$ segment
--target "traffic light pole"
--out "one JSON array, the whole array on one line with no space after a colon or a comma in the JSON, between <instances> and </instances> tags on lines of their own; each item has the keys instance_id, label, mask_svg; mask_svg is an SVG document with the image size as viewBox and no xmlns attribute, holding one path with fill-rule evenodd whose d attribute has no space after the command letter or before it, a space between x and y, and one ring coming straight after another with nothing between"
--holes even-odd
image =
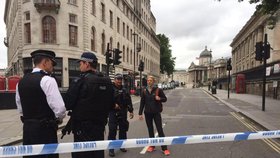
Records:
<instances>
[{"instance_id":1,"label":"traffic light pole","mask_svg":"<svg viewBox=\"0 0 280 158\"><path fill-rule=\"evenodd\" d=\"M109 57L110 59L109 54L110 53L109 50L110 52L109 47L109 42L107 45L106 58L106 63L107 61L106 66L106 75L109 76L109 72L110 64L109 59L110 61Z\"/></svg>"},{"instance_id":2,"label":"traffic light pole","mask_svg":"<svg viewBox=\"0 0 280 158\"><path fill-rule=\"evenodd\" d=\"M266 83L266 68L267 62L266 60L268 59L266 59L268 51L267 53L267 49L264 49L263 60L264 61L263 68L263 87L262 102L262 111L265 111L265 99L266 91L265 93ZM267 34L265 34L264 43L264 48L268 47L267 46L267 42L268 44L267 39Z\"/></svg>"},{"instance_id":3,"label":"traffic light pole","mask_svg":"<svg viewBox=\"0 0 280 158\"><path fill-rule=\"evenodd\" d=\"M230 70L228 70L228 98L229 100L230 92Z\"/></svg>"}]
</instances>

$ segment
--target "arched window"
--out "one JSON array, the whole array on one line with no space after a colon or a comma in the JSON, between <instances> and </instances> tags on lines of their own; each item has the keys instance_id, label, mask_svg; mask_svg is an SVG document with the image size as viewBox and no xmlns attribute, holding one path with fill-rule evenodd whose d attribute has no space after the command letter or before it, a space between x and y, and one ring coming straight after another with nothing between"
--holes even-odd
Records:
<instances>
[{"instance_id":1,"label":"arched window","mask_svg":"<svg viewBox=\"0 0 280 158\"><path fill-rule=\"evenodd\" d=\"M95 0L92 0L92 14L95 15L96 15L96 5Z\"/></svg>"},{"instance_id":2,"label":"arched window","mask_svg":"<svg viewBox=\"0 0 280 158\"><path fill-rule=\"evenodd\" d=\"M43 39L43 43L56 43L56 22L54 18L50 16L45 16L42 21L42 29Z\"/></svg>"},{"instance_id":3,"label":"arched window","mask_svg":"<svg viewBox=\"0 0 280 158\"><path fill-rule=\"evenodd\" d=\"M105 46L106 48L105 39L105 33L102 33L101 37L102 37L101 51L101 54L105 54Z\"/></svg>"},{"instance_id":4,"label":"arched window","mask_svg":"<svg viewBox=\"0 0 280 158\"><path fill-rule=\"evenodd\" d=\"M96 34L95 27L92 27L91 32L91 49L92 51L96 51L96 43L95 45L96 41Z\"/></svg>"}]
</instances>

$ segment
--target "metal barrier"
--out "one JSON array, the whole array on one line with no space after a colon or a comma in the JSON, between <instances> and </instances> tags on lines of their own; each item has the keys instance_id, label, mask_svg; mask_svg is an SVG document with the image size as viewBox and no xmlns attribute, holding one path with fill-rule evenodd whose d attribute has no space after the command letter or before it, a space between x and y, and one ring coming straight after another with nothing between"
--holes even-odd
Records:
<instances>
[{"instance_id":1,"label":"metal barrier","mask_svg":"<svg viewBox=\"0 0 280 158\"><path fill-rule=\"evenodd\" d=\"M180 144L187 144L206 143L221 142L230 141L253 140L257 139L278 138L280 137L280 129L275 131L270 131L248 132L235 133L215 134L199 135L179 136L169 137L147 138L143 138L120 140L114 140L96 141L80 142L68 143L52 144L30 145L8 146L4 146L0 147L0 157L13 157L18 156L37 155L41 155L58 153L81 152L85 151L102 150L112 149L127 148L133 148L149 146L173 145Z\"/></svg>"}]
</instances>

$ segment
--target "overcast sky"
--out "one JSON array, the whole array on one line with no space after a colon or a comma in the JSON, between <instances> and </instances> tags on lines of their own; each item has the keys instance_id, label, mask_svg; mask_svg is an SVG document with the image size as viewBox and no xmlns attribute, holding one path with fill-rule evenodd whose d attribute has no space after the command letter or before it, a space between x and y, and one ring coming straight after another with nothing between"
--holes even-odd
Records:
<instances>
[{"instance_id":1,"label":"overcast sky","mask_svg":"<svg viewBox=\"0 0 280 158\"><path fill-rule=\"evenodd\" d=\"M250 4L246 1L239 3L238 0L222 0L222 2L218 2L214 0L175 0L171 1L167 0L151 0L151 9L157 21L157 34L165 34L170 40L173 57L176 57L176 62L175 69L187 69L193 60L195 63L199 63L195 60L205 48L206 44L208 49L212 49L212 55L214 60L218 58L231 56L231 47L229 46L235 36L252 16L255 10L255 5Z\"/></svg>"},{"instance_id":2,"label":"overcast sky","mask_svg":"<svg viewBox=\"0 0 280 158\"><path fill-rule=\"evenodd\" d=\"M214 59L231 56L231 47L229 46L234 37L251 17L255 9L255 5L251 5L247 1L240 3L236 2L239 0L222 0L222 2L218 2L214 0L151 0L152 11L157 21L157 33L165 34L170 40L173 57L176 57L176 64L175 68L180 69L187 69L193 60L196 64L197 63L196 59L206 46L207 45L208 49L212 49L212 54ZM5 36L4 11L5 6L3 3L0 7L0 68L4 68L7 67L7 50L3 42Z\"/></svg>"}]
</instances>

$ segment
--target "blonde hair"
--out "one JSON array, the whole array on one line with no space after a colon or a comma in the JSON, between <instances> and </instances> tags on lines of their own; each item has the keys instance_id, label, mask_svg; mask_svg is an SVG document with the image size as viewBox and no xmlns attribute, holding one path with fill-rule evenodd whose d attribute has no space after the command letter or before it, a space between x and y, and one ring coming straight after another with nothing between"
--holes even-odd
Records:
<instances>
[{"instance_id":1,"label":"blonde hair","mask_svg":"<svg viewBox=\"0 0 280 158\"><path fill-rule=\"evenodd\" d=\"M150 75L150 76L147 77L147 79L151 78L154 82L155 81L155 77Z\"/></svg>"}]
</instances>

